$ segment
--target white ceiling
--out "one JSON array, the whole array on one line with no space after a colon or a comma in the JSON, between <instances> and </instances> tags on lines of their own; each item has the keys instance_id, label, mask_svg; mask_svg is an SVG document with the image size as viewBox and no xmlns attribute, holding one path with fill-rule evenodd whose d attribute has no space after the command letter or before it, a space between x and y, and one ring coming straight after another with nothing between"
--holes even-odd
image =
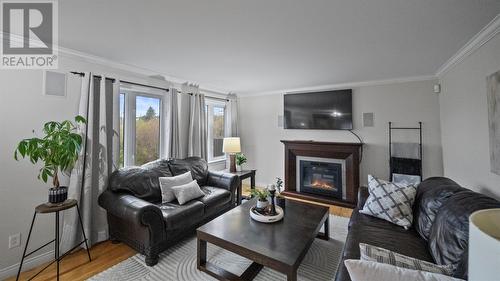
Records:
<instances>
[{"instance_id":1,"label":"white ceiling","mask_svg":"<svg viewBox=\"0 0 500 281\"><path fill-rule=\"evenodd\" d=\"M500 0L245 0L179 0L175 1L131 0L65 0L59 2L59 42L61 46L148 69L208 86L244 94L353 82L431 75L469 40L500 12Z\"/></svg>"}]
</instances>

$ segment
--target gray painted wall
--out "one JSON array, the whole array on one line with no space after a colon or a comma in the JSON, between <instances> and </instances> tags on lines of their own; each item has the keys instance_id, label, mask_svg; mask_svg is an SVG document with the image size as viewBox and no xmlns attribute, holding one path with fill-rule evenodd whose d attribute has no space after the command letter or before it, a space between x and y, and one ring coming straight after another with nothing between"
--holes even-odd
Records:
<instances>
[{"instance_id":1,"label":"gray painted wall","mask_svg":"<svg viewBox=\"0 0 500 281\"><path fill-rule=\"evenodd\" d=\"M388 178L388 122L392 121L401 126L414 125L419 121L423 121L424 153L424 177L442 175L441 139L438 97L433 91L433 86L436 81L431 81L410 82L386 85L359 87L353 89L353 102L354 126L355 130L365 142L363 160L361 165L360 182L366 185L368 173L383 178ZM249 159L248 167L257 168L257 184L262 186L273 182L276 176L284 177L284 152L283 145L279 140L303 140L353 142L359 141L347 131L295 130L288 130L278 127L278 115L283 115L283 95L279 94L269 95L240 97L240 126L242 149ZM363 112L374 112L375 127L362 128L362 116ZM408 135L397 135L403 140L413 141L418 140Z\"/></svg>"},{"instance_id":2,"label":"gray painted wall","mask_svg":"<svg viewBox=\"0 0 500 281\"><path fill-rule=\"evenodd\" d=\"M2 115L0 119L0 125L2 136L0 140L0 163L2 163L0 171L0 215L0 280L14 274L22 253L22 247L8 249L8 236L17 233L21 233L21 240L23 247L26 240L28 229L33 213L34 207L43 202L47 202L47 190L49 185L35 179L40 166L34 166L27 160L18 162L13 159L13 152L17 143L23 138L32 136L31 129L40 129L43 123L50 120L72 119L78 111L80 79L73 75L68 75L67 96L62 98L43 95L43 70L0 70L0 111ZM147 84L151 79L134 73L121 70L71 57L61 56L58 71L62 72L77 71L91 71L98 74L103 74L127 80ZM54 220L52 216L38 216L30 244L33 248L53 239ZM189 110L188 95L181 95L180 111L182 152L187 153L187 134ZM34 255L40 257L34 259L32 263L28 263L26 268L32 267L53 257L43 254L49 251L49 247ZM169 82L155 81L154 85L168 87ZM224 168L224 162L217 165L210 165L212 170Z\"/></svg>"},{"instance_id":3,"label":"gray painted wall","mask_svg":"<svg viewBox=\"0 0 500 281\"><path fill-rule=\"evenodd\" d=\"M444 169L444 174L466 187L500 199L500 176L490 172L490 160L486 77L495 72L500 70L500 34L498 34L439 79L443 89L440 95L440 106Z\"/></svg>"}]
</instances>

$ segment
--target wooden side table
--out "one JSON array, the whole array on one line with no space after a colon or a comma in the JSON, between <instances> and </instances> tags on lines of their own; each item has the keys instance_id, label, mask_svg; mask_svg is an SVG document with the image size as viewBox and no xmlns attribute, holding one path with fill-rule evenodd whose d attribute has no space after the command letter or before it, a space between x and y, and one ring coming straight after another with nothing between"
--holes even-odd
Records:
<instances>
[{"instance_id":1,"label":"wooden side table","mask_svg":"<svg viewBox=\"0 0 500 281\"><path fill-rule=\"evenodd\" d=\"M242 183L244 179L250 178L251 184L251 189L255 189L255 178L256 171L255 169L251 170L245 170L233 172L226 171L239 177L240 184L237 190L237 205L240 205L242 201Z\"/></svg>"},{"instance_id":2,"label":"wooden side table","mask_svg":"<svg viewBox=\"0 0 500 281\"><path fill-rule=\"evenodd\" d=\"M91 258L89 249L78 205L77 200L73 199L69 199L61 203L55 204L49 203L45 203L37 206L35 209L28 236L19 268L17 274L16 281L19 280L20 275L23 263L25 258L54 242L55 242L55 259L41 270L27 280L31 280L55 262L56 262L57 274L57 280L59 280L59 263L66 255L70 253L79 246L85 243L86 248L88 256L90 263ZM84 240L79 243L62 255L60 255L59 248L60 239L59 236L59 212L68 209L76 207L78 215L79 223L82 230ZM37 214L47 214L49 213L55 213L55 239L48 242L35 250L34 250L27 254L26 253L28 246L33 227Z\"/></svg>"}]
</instances>

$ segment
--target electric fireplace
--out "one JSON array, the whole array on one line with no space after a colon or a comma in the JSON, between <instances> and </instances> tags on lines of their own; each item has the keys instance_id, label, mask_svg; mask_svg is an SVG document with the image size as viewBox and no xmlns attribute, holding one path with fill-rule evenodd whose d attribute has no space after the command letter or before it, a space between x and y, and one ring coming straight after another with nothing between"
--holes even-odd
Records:
<instances>
[{"instance_id":1,"label":"electric fireplace","mask_svg":"<svg viewBox=\"0 0 500 281\"><path fill-rule=\"evenodd\" d=\"M281 194L287 197L350 208L356 207L359 184L359 172L360 154L362 143L318 142L319 141L298 140L282 140L284 147L284 190ZM301 168L301 161L318 162L314 170L303 163ZM326 163L332 163L338 165L323 165ZM341 166L340 172L338 168L339 163ZM318 171L322 173L314 173ZM304 178L307 178L304 183Z\"/></svg>"},{"instance_id":2,"label":"electric fireplace","mask_svg":"<svg viewBox=\"0 0 500 281\"><path fill-rule=\"evenodd\" d=\"M345 200L345 161L337 159L320 158L312 157L298 157L297 158L297 192L317 195L325 197L341 199Z\"/></svg>"}]
</instances>

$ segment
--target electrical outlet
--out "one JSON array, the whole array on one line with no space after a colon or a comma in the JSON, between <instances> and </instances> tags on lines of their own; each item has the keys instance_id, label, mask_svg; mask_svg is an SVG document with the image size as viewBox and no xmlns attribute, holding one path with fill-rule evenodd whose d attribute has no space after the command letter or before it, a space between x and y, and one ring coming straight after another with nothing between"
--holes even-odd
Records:
<instances>
[{"instance_id":1,"label":"electrical outlet","mask_svg":"<svg viewBox=\"0 0 500 281\"><path fill-rule=\"evenodd\" d=\"M21 234L19 233L17 233L10 236L9 237L9 249L16 248L14 247L19 247L21 244Z\"/></svg>"}]
</instances>

